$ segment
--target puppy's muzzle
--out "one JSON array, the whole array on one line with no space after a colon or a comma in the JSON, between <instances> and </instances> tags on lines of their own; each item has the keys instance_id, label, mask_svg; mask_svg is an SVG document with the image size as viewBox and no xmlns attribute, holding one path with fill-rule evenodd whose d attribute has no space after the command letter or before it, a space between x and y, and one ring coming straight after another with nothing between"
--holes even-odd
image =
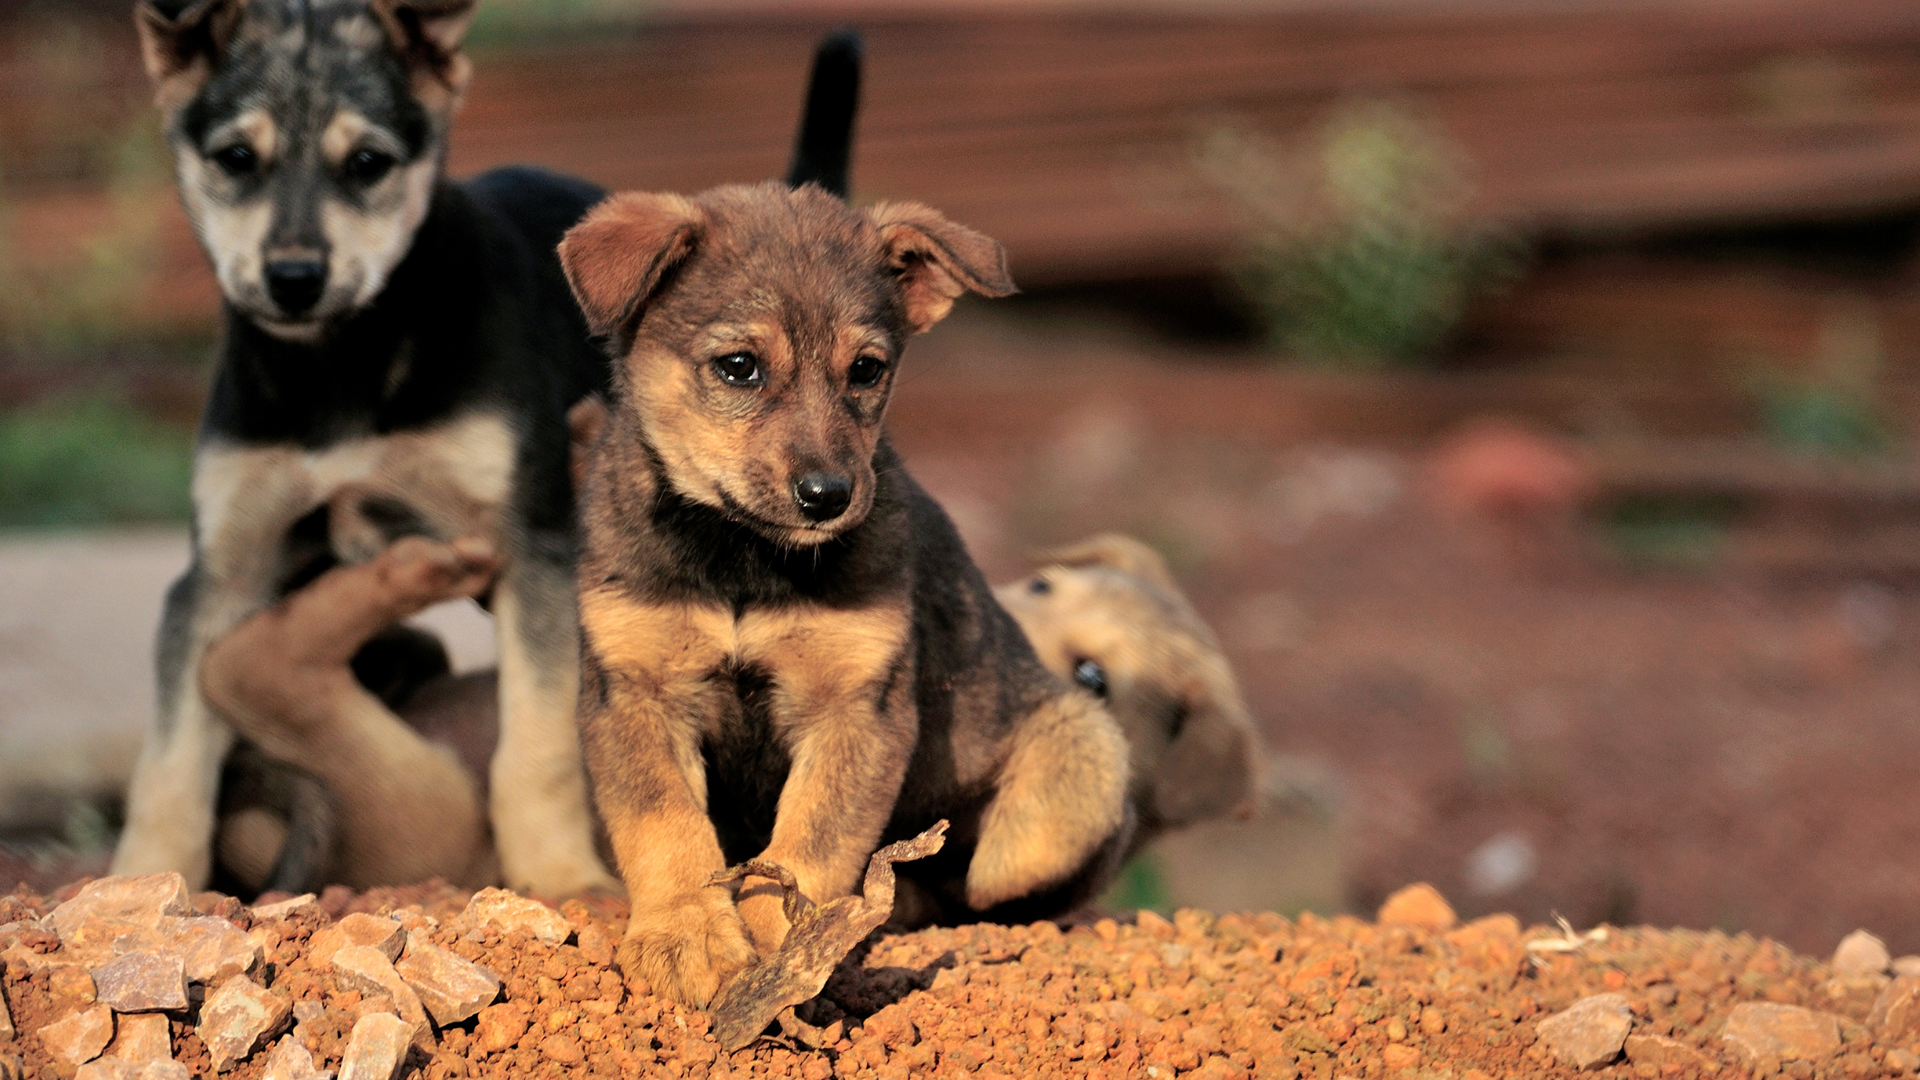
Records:
<instances>
[{"instance_id":1,"label":"puppy's muzzle","mask_svg":"<svg viewBox=\"0 0 1920 1080\"><path fill-rule=\"evenodd\" d=\"M264 276L269 294L276 306L289 317L297 317L311 310L319 301L325 290L328 271L325 263L315 260L273 260L264 267Z\"/></svg>"},{"instance_id":2,"label":"puppy's muzzle","mask_svg":"<svg viewBox=\"0 0 1920 1080\"><path fill-rule=\"evenodd\" d=\"M792 492L796 505L808 520L817 524L831 521L839 517L846 511L852 500L852 484L849 478L841 475L822 472L810 472L793 481Z\"/></svg>"}]
</instances>

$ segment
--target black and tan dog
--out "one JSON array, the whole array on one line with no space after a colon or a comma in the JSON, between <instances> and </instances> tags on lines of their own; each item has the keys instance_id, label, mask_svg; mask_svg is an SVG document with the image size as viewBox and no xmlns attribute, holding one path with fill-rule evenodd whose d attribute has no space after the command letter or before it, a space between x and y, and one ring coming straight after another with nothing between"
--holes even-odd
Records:
<instances>
[{"instance_id":1,"label":"black and tan dog","mask_svg":"<svg viewBox=\"0 0 1920 1080\"><path fill-rule=\"evenodd\" d=\"M578 652L573 580L576 528L568 462L567 408L607 385L607 358L593 346L552 253L564 230L605 194L587 183L528 169L502 169L456 185L442 177L449 126L469 79L460 46L475 0L139 0L134 12L189 217L213 265L225 298L225 338L196 454L192 566L169 593L159 646L160 706L134 774L115 873L180 871L197 886L209 876L219 776L236 739L232 724L208 706L196 676L204 650L227 630L333 564L373 553L337 528L343 497L390 536L481 537L502 565L489 594L499 641L499 739L486 796L505 880L555 896L615 883L596 856L575 724ZM289 868L277 881L323 872L309 866ZM383 728L399 739L405 730L388 714Z\"/></svg>"},{"instance_id":2,"label":"black and tan dog","mask_svg":"<svg viewBox=\"0 0 1920 1080\"><path fill-rule=\"evenodd\" d=\"M1013 291L999 244L916 203L881 203L861 213L817 188L769 185L718 188L695 197L623 193L606 201L566 235L560 257L583 309L616 358L610 415L583 492L581 735L595 792L633 907L621 963L675 1000L704 1004L732 972L785 935L778 892L751 879L736 898L705 882L729 863L756 856L786 866L816 902L848 894L874 849L948 817L955 826L942 857L901 869L951 915L1041 913L1081 900L1109 874L1129 841L1125 737L1093 696L1049 674L973 565L946 515L908 476L882 431L886 405L907 339L937 323L964 291L999 296Z\"/></svg>"}]
</instances>

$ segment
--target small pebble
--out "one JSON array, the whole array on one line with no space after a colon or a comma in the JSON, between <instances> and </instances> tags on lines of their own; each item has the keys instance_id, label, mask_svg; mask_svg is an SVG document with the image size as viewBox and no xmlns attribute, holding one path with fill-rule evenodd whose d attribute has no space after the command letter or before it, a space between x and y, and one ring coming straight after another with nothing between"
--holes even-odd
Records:
<instances>
[{"instance_id":1,"label":"small pebble","mask_svg":"<svg viewBox=\"0 0 1920 1080\"><path fill-rule=\"evenodd\" d=\"M1417 883L1403 888L1391 895L1382 905L1378 912L1377 921L1384 925L1404 925L1432 931L1441 931L1452 928L1457 922L1457 915L1438 890L1426 883Z\"/></svg>"},{"instance_id":2,"label":"small pebble","mask_svg":"<svg viewBox=\"0 0 1920 1080\"><path fill-rule=\"evenodd\" d=\"M1577 1069L1594 1068L1611 1061L1620 1054L1632 1023L1632 1014L1627 1000L1622 994L1610 993L1584 997L1567 1009L1539 1022L1536 1030L1541 1041L1554 1056Z\"/></svg>"},{"instance_id":3,"label":"small pebble","mask_svg":"<svg viewBox=\"0 0 1920 1080\"><path fill-rule=\"evenodd\" d=\"M1884 943L1864 928L1851 933L1841 940L1831 959L1830 965L1835 975L1842 978L1884 974L1891 968L1892 959Z\"/></svg>"}]
</instances>

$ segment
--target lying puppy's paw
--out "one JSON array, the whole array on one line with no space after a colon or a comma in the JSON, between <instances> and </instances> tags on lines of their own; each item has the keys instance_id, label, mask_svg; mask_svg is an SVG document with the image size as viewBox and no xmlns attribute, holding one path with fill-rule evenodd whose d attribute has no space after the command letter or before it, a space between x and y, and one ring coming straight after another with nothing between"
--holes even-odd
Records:
<instances>
[{"instance_id":1,"label":"lying puppy's paw","mask_svg":"<svg viewBox=\"0 0 1920 1080\"><path fill-rule=\"evenodd\" d=\"M623 973L644 979L655 993L694 1008L705 1008L732 976L757 957L742 921L725 889L704 889L667 906L633 913L626 936L617 950L617 960Z\"/></svg>"},{"instance_id":2,"label":"lying puppy's paw","mask_svg":"<svg viewBox=\"0 0 1920 1080\"><path fill-rule=\"evenodd\" d=\"M743 884L737 900L737 910L748 929L750 938L760 956L770 956L778 951L791 927L784 913L784 896L779 884L766 878L748 877Z\"/></svg>"},{"instance_id":3,"label":"lying puppy's paw","mask_svg":"<svg viewBox=\"0 0 1920 1080\"><path fill-rule=\"evenodd\" d=\"M474 595L487 587L500 563L490 543L481 538L460 538L446 544L421 537L404 537L381 552L370 565L387 607L407 615L444 600Z\"/></svg>"}]
</instances>

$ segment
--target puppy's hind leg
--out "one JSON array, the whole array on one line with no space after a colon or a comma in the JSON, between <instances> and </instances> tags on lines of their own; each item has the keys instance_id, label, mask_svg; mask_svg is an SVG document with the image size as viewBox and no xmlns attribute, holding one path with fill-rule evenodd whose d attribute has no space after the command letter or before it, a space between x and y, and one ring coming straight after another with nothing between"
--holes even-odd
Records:
<instances>
[{"instance_id":1,"label":"puppy's hind leg","mask_svg":"<svg viewBox=\"0 0 1920 1080\"><path fill-rule=\"evenodd\" d=\"M976 912L1048 890L1079 874L1127 822L1128 746L1116 722L1091 696L1075 691L1051 699L1018 724L994 796L983 815L980 838L967 873L967 902Z\"/></svg>"},{"instance_id":2,"label":"puppy's hind leg","mask_svg":"<svg viewBox=\"0 0 1920 1080\"><path fill-rule=\"evenodd\" d=\"M566 567L525 556L514 560L495 589L493 604L499 650L500 736L490 767L490 810L501 867L509 886L549 896L571 896L593 889L619 890L619 882L608 873L596 853L576 716L579 675L579 643L572 572Z\"/></svg>"},{"instance_id":3,"label":"puppy's hind leg","mask_svg":"<svg viewBox=\"0 0 1920 1080\"><path fill-rule=\"evenodd\" d=\"M421 737L356 680L348 664L362 645L388 625L442 599L471 595L484 587L497 565L489 552L474 544L442 545L415 536L397 542L369 563L333 569L276 606L254 616L210 647L201 666L201 690L266 755L300 766L326 786L335 812L336 839L314 872L353 886L407 883L435 876L477 883L478 868L488 863L478 785L453 752Z\"/></svg>"}]
</instances>

